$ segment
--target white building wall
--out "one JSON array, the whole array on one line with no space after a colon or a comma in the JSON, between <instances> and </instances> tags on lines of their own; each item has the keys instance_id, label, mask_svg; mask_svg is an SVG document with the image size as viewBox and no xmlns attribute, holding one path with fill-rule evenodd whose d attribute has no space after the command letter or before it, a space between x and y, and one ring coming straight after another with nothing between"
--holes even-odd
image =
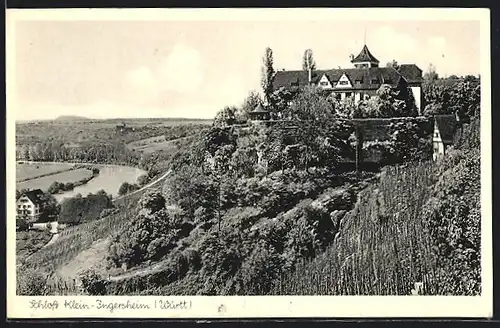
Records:
<instances>
[{"instance_id":1,"label":"white building wall","mask_svg":"<svg viewBox=\"0 0 500 328\"><path fill-rule=\"evenodd\" d=\"M415 101L416 106L420 115L422 112L421 103L422 98L421 87L419 86L412 86L411 88Z\"/></svg>"},{"instance_id":2,"label":"white building wall","mask_svg":"<svg viewBox=\"0 0 500 328\"><path fill-rule=\"evenodd\" d=\"M359 92L355 92L354 95L354 99L357 104L361 99L361 94Z\"/></svg>"}]
</instances>

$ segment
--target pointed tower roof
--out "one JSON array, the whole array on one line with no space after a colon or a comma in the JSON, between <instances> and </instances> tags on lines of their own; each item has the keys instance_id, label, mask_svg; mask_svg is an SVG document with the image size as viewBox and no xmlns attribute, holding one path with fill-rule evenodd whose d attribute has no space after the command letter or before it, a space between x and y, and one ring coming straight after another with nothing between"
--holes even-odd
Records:
<instances>
[{"instance_id":1,"label":"pointed tower roof","mask_svg":"<svg viewBox=\"0 0 500 328\"><path fill-rule=\"evenodd\" d=\"M267 110L263 107L261 103L260 102L252 112L255 113L266 113L269 111Z\"/></svg>"},{"instance_id":2,"label":"pointed tower roof","mask_svg":"<svg viewBox=\"0 0 500 328\"><path fill-rule=\"evenodd\" d=\"M372 62L379 63L379 61L373 56L369 50L366 45L364 45L361 51L355 58L351 60L352 63L359 62Z\"/></svg>"}]
</instances>

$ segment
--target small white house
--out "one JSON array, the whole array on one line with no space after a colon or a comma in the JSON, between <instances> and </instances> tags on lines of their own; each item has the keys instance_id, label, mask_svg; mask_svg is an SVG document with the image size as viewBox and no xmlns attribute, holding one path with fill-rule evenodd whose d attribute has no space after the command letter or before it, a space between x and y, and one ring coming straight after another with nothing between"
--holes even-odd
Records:
<instances>
[{"instance_id":1,"label":"small white house","mask_svg":"<svg viewBox=\"0 0 500 328\"><path fill-rule=\"evenodd\" d=\"M22 195L16 200L17 214L17 218L26 218L29 222L33 222L38 219L42 212L43 197L44 193L39 189L34 189L26 192Z\"/></svg>"},{"instance_id":2,"label":"small white house","mask_svg":"<svg viewBox=\"0 0 500 328\"><path fill-rule=\"evenodd\" d=\"M436 161L441 158L445 155L447 150L453 143L453 139L458 126L458 122L455 115L435 115L434 118L433 145L433 160Z\"/></svg>"}]
</instances>

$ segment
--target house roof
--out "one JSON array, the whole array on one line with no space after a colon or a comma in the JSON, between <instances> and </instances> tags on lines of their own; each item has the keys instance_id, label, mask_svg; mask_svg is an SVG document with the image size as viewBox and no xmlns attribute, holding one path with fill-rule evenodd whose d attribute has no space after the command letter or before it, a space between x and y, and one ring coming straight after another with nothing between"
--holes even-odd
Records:
<instances>
[{"instance_id":1,"label":"house roof","mask_svg":"<svg viewBox=\"0 0 500 328\"><path fill-rule=\"evenodd\" d=\"M253 113L266 113L269 111L267 110L262 106L263 105L259 103L256 107L252 112Z\"/></svg>"},{"instance_id":2,"label":"house roof","mask_svg":"<svg viewBox=\"0 0 500 328\"><path fill-rule=\"evenodd\" d=\"M35 205L39 205L43 203L43 198L44 194L42 190L38 189L33 189L35 190L30 190L24 193L23 196L25 196L29 198Z\"/></svg>"},{"instance_id":3,"label":"house roof","mask_svg":"<svg viewBox=\"0 0 500 328\"><path fill-rule=\"evenodd\" d=\"M379 63L379 61L373 56L369 50L366 45L364 45L360 53L352 60L351 61L352 63L359 62L374 62Z\"/></svg>"},{"instance_id":4,"label":"house roof","mask_svg":"<svg viewBox=\"0 0 500 328\"><path fill-rule=\"evenodd\" d=\"M316 70L311 73L311 82L316 85L324 74L334 86L345 72L351 82L353 89L368 90L377 90L383 84L388 84L395 88L400 81L401 77L409 83L423 81L422 76L422 71L415 65L401 65L399 70L389 67L353 68L322 70ZM277 71L274 80L274 89L284 87L291 91L296 91L300 88L309 84L308 77L308 72L304 70L297 70L293 71Z\"/></svg>"},{"instance_id":5,"label":"house roof","mask_svg":"<svg viewBox=\"0 0 500 328\"><path fill-rule=\"evenodd\" d=\"M455 115L435 115L434 117L435 123L439 131L442 141L449 144L453 142L454 136L457 129L458 125Z\"/></svg>"}]
</instances>

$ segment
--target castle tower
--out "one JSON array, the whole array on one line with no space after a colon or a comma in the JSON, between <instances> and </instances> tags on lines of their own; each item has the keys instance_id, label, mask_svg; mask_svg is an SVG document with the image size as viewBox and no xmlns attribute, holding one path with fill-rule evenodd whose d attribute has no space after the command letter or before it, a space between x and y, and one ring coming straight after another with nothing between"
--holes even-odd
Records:
<instances>
[{"instance_id":1,"label":"castle tower","mask_svg":"<svg viewBox=\"0 0 500 328\"><path fill-rule=\"evenodd\" d=\"M355 68L364 68L377 67L379 66L379 62L371 53L365 44L362 49L360 53L355 57L350 59L353 64L354 64Z\"/></svg>"}]
</instances>

